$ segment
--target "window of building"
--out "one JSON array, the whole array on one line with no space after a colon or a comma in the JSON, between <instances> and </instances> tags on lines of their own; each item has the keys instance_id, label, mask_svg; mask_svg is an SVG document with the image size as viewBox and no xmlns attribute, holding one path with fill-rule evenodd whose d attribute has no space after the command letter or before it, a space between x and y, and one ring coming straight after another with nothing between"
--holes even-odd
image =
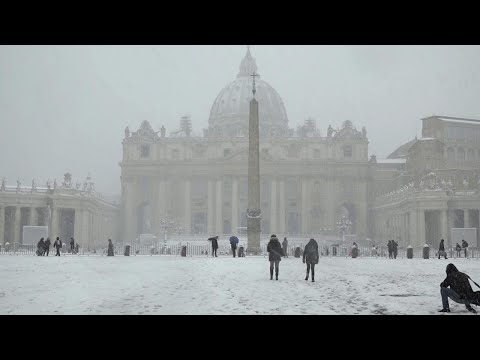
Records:
<instances>
[{"instance_id":1,"label":"window of building","mask_svg":"<svg viewBox=\"0 0 480 360\"><path fill-rule=\"evenodd\" d=\"M292 145L288 147L288 149L287 153L288 157L293 158L297 158L299 153L297 146L293 145Z\"/></svg>"},{"instance_id":2,"label":"window of building","mask_svg":"<svg viewBox=\"0 0 480 360\"><path fill-rule=\"evenodd\" d=\"M449 125L446 129L446 138L449 139L455 139L455 128L450 126Z\"/></svg>"},{"instance_id":3,"label":"window of building","mask_svg":"<svg viewBox=\"0 0 480 360\"><path fill-rule=\"evenodd\" d=\"M314 158L317 159L321 157L321 153L319 149L314 149Z\"/></svg>"},{"instance_id":4,"label":"window of building","mask_svg":"<svg viewBox=\"0 0 480 360\"><path fill-rule=\"evenodd\" d=\"M449 147L447 150L447 159L450 161L455 161L455 152L453 148Z\"/></svg>"},{"instance_id":5,"label":"window of building","mask_svg":"<svg viewBox=\"0 0 480 360\"><path fill-rule=\"evenodd\" d=\"M344 154L344 158L352 158L353 150L352 151L352 146L350 145L345 145L343 148Z\"/></svg>"},{"instance_id":6,"label":"window of building","mask_svg":"<svg viewBox=\"0 0 480 360\"><path fill-rule=\"evenodd\" d=\"M141 146L141 158L148 158L150 155L150 145L148 144L144 144L142 145Z\"/></svg>"},{"instance_id":7,"label":"window of building","mask_svg":"<svg viewBox=\"0 0 480 360\"><path fill-rule=\"evenodd\" d=\"M465 151L462 147L458 148L457 153L457 161L465 161Z\"/></svg>"},{"instance_id":8,"label":"window of building","mask_svg":"<svg viewBox=\"0 0 480 360\"><path fill-rule=\"evenodd\" d=\"M178 149L174 149L173 151L172 149L172 159L174 160L178 160L180 156L179 155L180 153Z\"/></svg>"},{"instance_id":9,"label":"window of building","mask_svg":"<svg viewBox=\"0 0 480 360\"><path fill-rule=\"evenodd\" d=\"M467 160L470 161L474 161L475 159L475 153L473 149L469 149L467 153Z\"/></svg>"},{"instance_id":10,"label":"window of building","mask_svg":"<svg viewBox=\"0 0 480 360\"><path fill-rule=\"evenodd\" d=\"M289 200L296 200L297 198L297 183L295 179L291 179L286 182L286 187L285 185L286 191L286 198Z\"/></svg>"}]
</instances>

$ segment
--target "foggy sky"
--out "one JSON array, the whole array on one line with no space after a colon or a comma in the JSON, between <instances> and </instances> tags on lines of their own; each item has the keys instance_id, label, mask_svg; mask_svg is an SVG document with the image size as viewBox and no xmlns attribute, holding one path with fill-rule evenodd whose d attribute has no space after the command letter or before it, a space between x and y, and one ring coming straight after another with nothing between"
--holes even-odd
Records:
<instances>
[{"instance_id":1,"label":"foggy sky","mask_svg":"<svg viewBox=\"0 0 480 360\"><path fill-rule=\"evenodd\" d=\"M194 132L207 127L210 108L219 92L236 77L240 63L246 51L246 46L0 46L0 177L6 177L8 185L15 185L18 176L23 185L30 185L34 176L38 185L55 178L60 185L66 171L72 172L74 183L91 173L98 191L107 194L120 194L120 166L124 128L128 125L135 132L143 120L149 120L156 131L164 124L168 134L179 127L180 116L191 115ZM370 143L368 152L382 158L388 156L395 148L421 134L421 117L440 115L480 117L479 46L258 46L251 47L251 53L256 60L260 77L274 87L283 99L291 127L295 128L309 117L315 118L324 136L329 123L336 129L348 118L359 129L365 125Z\"/></svg>"}]
</instances>

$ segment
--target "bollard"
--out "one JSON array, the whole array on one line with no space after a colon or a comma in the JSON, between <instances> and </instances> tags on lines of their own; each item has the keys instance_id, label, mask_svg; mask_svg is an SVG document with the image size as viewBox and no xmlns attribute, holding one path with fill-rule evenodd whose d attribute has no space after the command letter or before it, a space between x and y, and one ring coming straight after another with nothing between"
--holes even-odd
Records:
<instances>
[{"instance_id":1,"label":"bollard","mask_svg":"<svg viewBox=\"0 0 480 360\"><path fill-rule=\"evenodd\" d=\"M124 256L130 256L130 245L126 245L124 251Z\"/></svg>"},{"instance_id":2,"label":"bollard","mask_svg":"<svg viewBox=\"0 0 480 360\"><path fill-rule=\"evenodd\" d=\"M428 244L425 244L423 248L423 259L429 259L429 253L430 249Z\"/></svg>"},{"instance_id":3,"label":"bollard","mask_svg":"<svg viewBox=\"0 0 480 360\"><path fill-rule=\"evenodd\" d=\"M412 246L409 245L407 248L407 259L413 259L413 250Z\"/></svg>"}]
</instances>

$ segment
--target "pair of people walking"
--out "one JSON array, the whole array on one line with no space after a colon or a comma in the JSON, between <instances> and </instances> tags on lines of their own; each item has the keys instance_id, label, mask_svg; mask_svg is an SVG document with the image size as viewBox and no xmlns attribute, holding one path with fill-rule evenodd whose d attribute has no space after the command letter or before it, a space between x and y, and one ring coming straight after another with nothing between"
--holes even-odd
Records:
<instances>
[{"instance_id":1,"label":"pair of people walking","mask_svg":"<svg viewBox=\"0 0 480 360\"><path fill-rule=\"evenodd\" d=\"M269 253L270 271L270 280L273 280L274 269L275 271L275 279L278 280L279 272L279 264L281 260L281 257L285 257L286 253L280 243L276 235L271 235L270 241L267 246L267 252ZM313 239L310 239L309 243L305 247L303 254L303 263L307 264L306 276L305 280L308 281L310 270L312 274L312 282L314 282L314 269L316 264L318 264L319 255L317 242Z\"/></svg>"},{"instance_id":2,"label":"pair of people walking","mask_svg":"<svg viewBox=\"0 0 480 360\"><path fill-rule=\"evenodd\" d=\"M388 241L387 246L388 250L389 258L393 258L396 259L398 252L398 242L397 242L392 239Z\"/></svg>"},{"instance_id":3,"label":"pair of people walking","mask_svg":"<svg viewBox=\"0 0 480 360\"><path fill-rule=\"evenodd\" d=\"M49 238L46 239L45 242L43 236L37 244L37 249L36 254L39 256L48 256L51 243Z\"/></svg>"}]
</instances>

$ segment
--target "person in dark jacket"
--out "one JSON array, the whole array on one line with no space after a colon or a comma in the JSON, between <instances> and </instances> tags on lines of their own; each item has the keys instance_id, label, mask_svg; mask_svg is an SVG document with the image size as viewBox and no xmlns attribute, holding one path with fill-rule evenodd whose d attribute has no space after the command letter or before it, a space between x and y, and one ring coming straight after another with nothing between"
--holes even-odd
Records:
<instances>
[{"instance_id":1,"label":"person in dark jacket","mask_svg":"<svg viewBox=\"0 0 480 360\"><path fill-rule=\"evenodd\" d=\"M314 269L316 264L318 264L319 259L318 244L314 239L310 239L310 240L305 247L303 255L303 263L307 264L306 276L305 280L307 280L308 281L310 269L311 267L312 277L312 282L315 282L314 277L315 274Z\"/></svg>"},{"instance_id":2,"label":"person in dark jacket","mask_svg":"<svg viewBox=\"0 0 480 360\"><path fill-rule=\"evenodd\" d=\"M391 242L392 240L392 255L395 260L398 254L398 242L397 242L392 239Z\"/></svg>"},{"instance_id":3,"label":"person in dark jacket","mask_svg":"<svg viewBox=\"0 0 480 360\"><path fill-rule=\"evenodd\" d=\"M389 258L392 258L392 242L390 239L387 244Z\"/></svg>"},{"instance_id":4,"label":"person in dark jacket","mask_svg":"<svg viewBox=\"0 0 480 360\"><path fill-rule=\"evenodd\" d=\"M270 280L273 280L273 272L275 266L275 270L276 280L278 280L279 268L279 262L281 261L281 257L284 256L283 250L281 245L276 235L271 235L270 241L269 242L267 246L267 252L269 253L270 269Z\"/></svg>"},{"instance_id":5,"label":"person in dark jacket","mask_svg":"<svg viewBox=\"0 0 480 360\"><path fill-rule=\"evenodd\" d=\"M60 250L62 247L62 243L59 238L60 237L57 237L55 243L54 241L53 247L56 248L56 255L54 256L60 256Z\"/></svg>"},{"instance_id":6,"label":"person in dark jacket","mask_svg":"<svg viewBox=\"0 0 480 360\"><path fill-rule=\"evenodd\" d=\"M448 298L452 299L453 301L461 304L465 304L467 310L476 314L476 310L471 307L470 303L475 301L475 294L469 282L469 276L464 273L458 271L454 264L449 263L446 268L446 272L447 276L444 281L440 284L443 309L438 312L450 312Z\"/></svg>"},{"instance_id":7,"label":"person in dark jacket","mask_svg":"<svg viewBox=\"0 0 480 360\"><path fill-rule=\"evenodd\" d=\"M45 244L43 236L37 244L37 252L36 252L38 256L44 256L45 250Z\"/></svg>"},{"instance_id":8,"label":"person in dark jacket","mask_svg":"<svg viewBox=\"0 0 480 360\"><path fill-rule=\"evenodd\" d=\"M456 242L456 246L455 249L457 253L457 257L461 257L461 249L462 249L460 245L457 243Z\"/></svg>"},{"instance_id":9,"label":"person in dark jacket","mask_svg":"<svg viewBox=\"0 0 480 360\"><path fill-rule=\"evenodd\" d=\"M211 241L212 245L212 257L219 257L217 256L218 242L218 236L216 236L209 238L208 241Z\"/></svg>"},{"instance_id":10,"label":"person in dark jacket","mask_svg":"<svg viewBox=\"0 0 480 360\"><path fill-rule=\"evenodd\" d=\"M446 253L444 245L444 239L441 239L439 247L438 255L438 259L440 259L441 256L444 256L446 260L447 258Z\"/></svg>"},{"instance_id":11,"label":"person in dark jacket","mask_svg":"<svg viewBox=\"0 0 480 360\"><path fill-rule=\"evenodd\" d=\"M464 240L462 240L462 245L461 245L464 250L465 259L466 257L467 259L467 255L468 243Z\"/></svg>"},{"instance_id":12,"label":"person in dark jacket","mask_svg":"<svg viewBox=\"0 0 480 360\"><path fill-rule=\"evenodd\" d=\"M282 243L282 247L284 254L285 257L288 258L288 241L286 237L284 237L284 239Z\"/></svg>"},{"instance_id":13,"label":"person in dark jacket","mask_svg":"<svg viewBox=\"0 0 480 360\"><path fill-rule=\"evenodd\" d=\"M111 239L108 239L108 245L107 256L114 256L114 249L113 244Z\"/></svg>"},{"instance_id":14,"label":"person in dark jacket","mask_svg":"<svg viewBox=\"0 0 480 360\"><path fill-rule=\"evenodd\" d=\"M51 242L49 238L48 237L44 244L45 252L47 257L49 255L50 245L51 247Z\"/></svg>"},{"instance_id":15,"label":"person in dark jacket","mask_svg":"<svg viewBox=\"0 0 480 360\"><path fill-rule=\"evenodd\" d=\"M230 240L231 248L233 255L234 259L236 256L236 251L239 240L238 237L234 236L231 236L229 240Z\"/></svg>"},{"instance_id":16,"label":"person in dark jacket","mask_svg":"<svg viewBox=\"0 0 480 360\"><path fill-rule=\"evenodd\" d=\"M75 252L75 242L73 237L71 237L70 244L70 251L73 255Z\"/></svg>"}]
</instances>

